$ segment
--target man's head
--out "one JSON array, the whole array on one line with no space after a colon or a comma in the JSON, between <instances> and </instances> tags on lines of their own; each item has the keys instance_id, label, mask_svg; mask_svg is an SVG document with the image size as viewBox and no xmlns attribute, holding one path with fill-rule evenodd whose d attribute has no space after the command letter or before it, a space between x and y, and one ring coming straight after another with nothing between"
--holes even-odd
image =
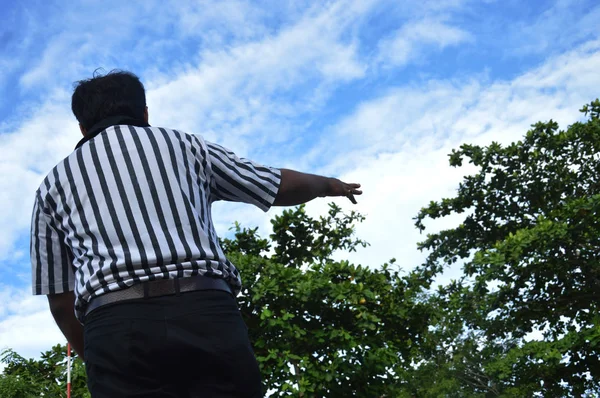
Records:
<instances>
[{"instance_id":1,"label":"man's head","mask_svg":"<svg viewBox=\"0 0 600 398\"><path fill-rule=\"evenodd\" d=\"M136 75L125 71L114 70L105 75L98 75L94 74L93 78L77 82L72 97L72 111L79 122L81 131L84 135L93 125L108 117L121 115L147 121L148 117L144 86Z\"/></svg>"}]
</instances>

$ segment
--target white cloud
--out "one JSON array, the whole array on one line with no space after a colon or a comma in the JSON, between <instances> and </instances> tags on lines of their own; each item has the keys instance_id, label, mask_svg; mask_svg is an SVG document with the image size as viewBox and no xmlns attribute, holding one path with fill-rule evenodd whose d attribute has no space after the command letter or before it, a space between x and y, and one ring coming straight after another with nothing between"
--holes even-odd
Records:
<instances>
[{"instance_id":1,"label":"white cloud","mask_svg":"<svg viewBox=\"0 0 600 398\"><path fill-rule=\"evenodd\" d=\"M3 285L0 289L0 350L10 348L26 358L31 357L39 358L41 352L49 349L55 345L66 341L55 323L50 313L46 297L32 296L30 288L19 290Z\"/></svg>"},{"instance_id":2,"label":"white cloud","mask_svg":"<svg viewBox=\"0 0 600 398\"><path fill-rule=\"evenodd\" d=\"M455 46L464 42L472 41L473 37L466 31L460 28L428 17L421 20L409 22L404 25L393 34L379 42L379 52L375 60L376 64L381 64L386 68L404 66L413 61L420 61L427 49L431 47L437 50L440 50L450 46Z\"/></svg>"},{"instance_id":3,"label":"white cloud","mask_svg":"<svg viewBox=\"0 0 600 398\"><path fill-rule=\"evenodd\" d=\"M550 59L541 66L507 82L487 82L468 81L463 83L433 82L418 88L412 86L398 87L381 97L361 104L355 112L337 125L337 140L329 137L324 140L339 143L324 150L324 141L319 145L320 149L311 154L312 159L330 155L335 148L334 160L321 169L323 173L341 175L345 180L363 183L364 193L357 206L347 205L347 209L356 209L368 215L366 221L357 228L358 236L370 242L370 247L344 256L356 263L378 266L393 256L403 268L410 269L422 261L425 256L416 250L416 243L424 239L414 227L412 218L430 201L452 196L464 174L474 170L468 167L459 169L449 168L446 155L463 143L486 145L493 141L506 144L520 139L534 122L552 119L558 121L562 128L581 118L577 109L597 96L596 88L600 83L600 76L593 71L600 69L600 42L589 42L574 50ZM455 216L429 223L427 232L455 226L461 217ZM437 281L442 283L461 274L456 266ZM315 203L308 207L316 214L323 212L326 206L322 203Z\"/></svg>"},{"instance_id":4,"label":"white cloud","mask_svg":"<svg viewBox=\"0 0 600 398\"><path fill-rule=\"evenodd\" d=\"M48 98L46 103L26 116L19 126L5 125L0 127L0 176L0 209L0 258L6 258L14 249L14 244L19 235L28 232L35 191L49 170L61 159L69 154L79 139L77 124L69 112L69 107L66 101L66 93L58 92Z\"/></svg>"},{"instance_id":5,"label":"white cloud","mask_svg":"<svg viewBox=\"0 0 600 398\"><path fill-rule=\"evenodd\" d=\"M257 33L264 33L265 29L264 25L260 23L265 14L264 10L254 6L250 3L236 0L220 0L216 1L191 2L171 1L167 4L154 4L154 7L158 6L164 9L169 9L168 13L173 14L173 18L165 18L168 20L177 20L177 29L181 31L184 36L203 36L207 34L207 30L214 31L224 27L237 27L230 32L238 37L246 39L255 37ZM215 36L209 34L210 37L215 38ZM151 12L157 12L154 8Z\"/></svg>"},{"instance_id":6,"label":"white cloud","mask_svg":"<svg viewBox=\"0 0 600 398\"><path fill-rule=\"evenodd\" d=\"M501 37L503 46L507 52L517 56L527 54L555 54L570 48L584 41L600 37L597 20L600 20L600 7L598 2L574 0L556 0L546 9L537 10L535 20L519 21L507 26L506 34Z\"/></svg>"},{"instance_id":7,"label":"white cloud","mask_svg":"<svg viewBox=\"0 0 600 398\"><path fill-rule=\"evenodd\" d=\"M261 40L219 50L202 52L202 61L197 68L190 68L159 87L151 88L148 93L149 109L160 109L160 113L153 113L152 119L159 124L177 126L186 131L202 133L210 139L218 139L226 146L247 152L254 148L269 143L286 141L291 130L284 125L289 119L310 111L313 107L321 105L328 96L327 91L321 89L362 77L366 69L358 58L355 42L342 42L341 36L345 29L360 16L355 7L348 6L350 2L339 2L305 16L295 24ZM294 101L282 101L281 96L307 84L316 86L305 93L297 91L301 97Z\"/></svg>"},{"instance_id":8,"label":"white cloud","mask_svg":"<svg viewBox=\"0 0 600 398\"><path fill-rule=\"evenodd\" d=\"M182 49L182 44L193 42L192 49L219 48L230 42L238 43L259 38L268 33L263 21L269 17L269 11L254 4L237 0L169 1L150 0L139 3L110 0L100 3L89 2L56 4L51 10L41 7L24 12L28 17L22 22L26 25L25 34L17 39L24 43L19 50L20 58L28 57L18 81L24 91L51 89L58 84L69 85L73 76L87 76L99 66L108 70L125 67L151 71L169 66L170 71L176 64L189 65L198 62L198 54L194 52L177 55Z\"/></svg>"}]
</instances>

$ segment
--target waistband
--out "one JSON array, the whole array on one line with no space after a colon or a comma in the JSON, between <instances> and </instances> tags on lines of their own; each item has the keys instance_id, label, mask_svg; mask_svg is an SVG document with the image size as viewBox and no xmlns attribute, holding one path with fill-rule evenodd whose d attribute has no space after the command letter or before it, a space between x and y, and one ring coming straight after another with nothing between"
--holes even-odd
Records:
<instances>
[{"instance_id":1,"label":"waistband","mask_svg":"<svg viewBox=\"0 0 600 398\"><path fill-rule=\"evenodd\" d=\"M233 296L233 292L230 286L224 279L204 276L194 276L194 277L163 279L139 283L125 289L109 292L93 298L88 304L85 311L86 316L95 309L105 305L123 301L146 298L165 296L201 290L218 290L228 292Z\"/></svg>"}]
</instances>

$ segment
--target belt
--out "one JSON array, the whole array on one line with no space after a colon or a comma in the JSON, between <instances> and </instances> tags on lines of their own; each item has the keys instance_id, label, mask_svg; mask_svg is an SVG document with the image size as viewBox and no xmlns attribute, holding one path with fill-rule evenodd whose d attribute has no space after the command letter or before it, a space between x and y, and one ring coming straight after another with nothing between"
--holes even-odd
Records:
<instances>
[{"instance_id":1,"label":"belt","mask_svg":"<svg viewBox=\"0 0 600 398\"><path fill-rule=\"evenodd\" d=\"M88 304L85 311L85 315L102 306L122 301L179 294L179 293L203 290L218 290L228 292L233 296L232 290L228 283L223 279L204 276L197 276L193 277L155 280L141 283L132 286L125 289L109 292L93 298Z\"/></svg>"}]
</instances>

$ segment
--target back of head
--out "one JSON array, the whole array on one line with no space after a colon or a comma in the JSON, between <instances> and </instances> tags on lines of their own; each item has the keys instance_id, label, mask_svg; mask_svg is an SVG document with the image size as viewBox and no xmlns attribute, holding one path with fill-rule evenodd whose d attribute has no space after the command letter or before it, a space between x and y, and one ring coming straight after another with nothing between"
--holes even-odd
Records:
<instances>
[{"instance_id":1,"label":"back of head","mask_svg":"<svg viewBox=\"0 0 600 398\"><path fill-rule=\"evenodd\" d=\"M146 106L145 90L143 85L137 76L131 72L114 70L105 75L95 74L93 78L77 82L72 97L72 112L84 129L88 130L95 124L108 117L115 116L128 116L136 119L143 120Z\"/></svg>"}]
</instances>

